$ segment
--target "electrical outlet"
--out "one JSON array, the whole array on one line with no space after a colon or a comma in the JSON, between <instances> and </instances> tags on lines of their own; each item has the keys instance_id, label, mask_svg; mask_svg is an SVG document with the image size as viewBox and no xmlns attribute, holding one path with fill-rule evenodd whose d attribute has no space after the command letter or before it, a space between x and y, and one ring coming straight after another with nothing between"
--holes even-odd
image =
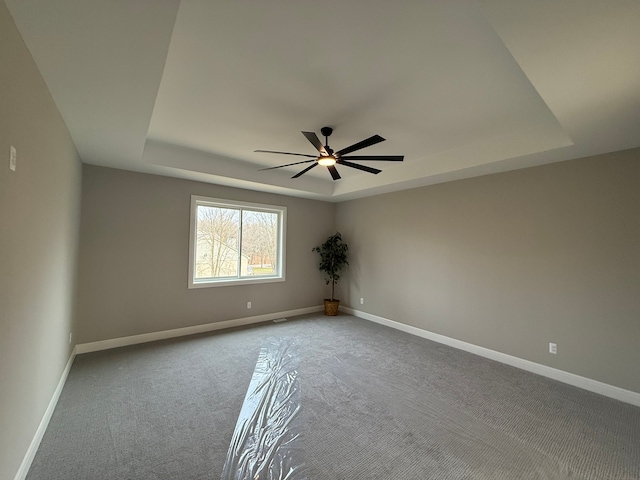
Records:
<instances>
[{"instance_id":1,"label":"electrical outlet","mask_svg":"<svg viewBox=\"0 0 640 480\"><path fill-rule=\"evenodd\" d=\"M362 296L360 299L360 303L361 305L364 304L364 299Z\"/></svg>"},{"instance_id":2,"label":"electrical outlet","mask_svg":"<svg viewBox=\"0 0 640 480\"><path fill-rule=\"evenodd\" d=\"M73 343L72 342L72 332L70 332L69 335L69 344Z\"/></svg>"},{"instance_id":3,"label":"electrical outlet","mask_svg":"<svg viewBox=\"0 0 640 480\"><path fill-rule=\"evenodd\" d=\"M16 149L14 146L10 146L10 158L9 167L11 171L16 171L17 157Z\"/></svg>"},{"instance_id":4,"label":"electrical outlet","mask_svg":"<svg viewBox=\"0 0 640 480\"><path fill-rule=\"evenodd\" d=\"M251 309L252 307L252 303L253 302L249 301L247 303L247 309Z\"/></svg>"},{"instance_id":5,"label":"electrical outlet","mask_svg":"<svg viewBox=\"0 0 640 480\"><path fill-rule=\"evenodd\" d=\"M555 343L549 343L549 353L553 354L557 354L557 344Z\"/></svg>"}]
</instances>

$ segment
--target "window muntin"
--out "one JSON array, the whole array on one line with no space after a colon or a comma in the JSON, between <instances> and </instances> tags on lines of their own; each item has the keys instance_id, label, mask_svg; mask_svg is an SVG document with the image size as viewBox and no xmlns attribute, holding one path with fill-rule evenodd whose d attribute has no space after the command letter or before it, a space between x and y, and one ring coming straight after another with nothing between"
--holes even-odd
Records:
<instances>
[{"instance_id":1,"label":"window muntin","mask_svg":"<svg viewBox=\"0 0 640 480\"><path fill-rule=\"evenodd\" d=\"M284 237L286 218L286 207L239 202L196 196L192 196L189 265L189 288L193 288L237 284L284 281Z\"/></svg>"}]
</instances>

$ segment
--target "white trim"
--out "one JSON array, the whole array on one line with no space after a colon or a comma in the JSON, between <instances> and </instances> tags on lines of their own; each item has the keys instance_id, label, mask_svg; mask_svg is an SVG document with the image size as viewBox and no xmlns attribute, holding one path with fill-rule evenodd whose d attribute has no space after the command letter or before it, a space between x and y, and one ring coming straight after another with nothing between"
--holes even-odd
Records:
<instances>
[{"instance_id":1,"label":"white trim","mask_svg":"<svg viewBox=\"0 0 640 480\"><path fill-rule=\"evenodd\" d=\"M13 480L25 480L56 406L76 355L91 352L130 345L200 333L239 326L280 319L286 317L318 312L323 310L323 305L315 306L280 312L236 319L225 321L150 333L76 345L71 354L52 397L16 474Z\"/></svg>"},{"instance_id":2,"label":"white trim","mask_svg":"<svg viewBox=\"0 0 640 480\"><path fill-rule=\"evenodd\" d=\"M16 474L13 480L25 480L56 406L76 355L91 352L124 346L177 337L279 319L283 317L300 315L322 311L323 305L218 322L150 333L76 345L71 354L52 397ZM640 394L584 377L533 362L462 341L375 315L341 306L340 311L414 335L462 350L534 373L596 393L640 407Z\"/></svg>"},{"instance_id":3,"label":"white trim","mask_svg":"<svg viewBox=\"0 0 640 480\"><path fill-rule=\"evenodd\" d=\"M76 348L74 348L63 371L60 379L47 408L44 414L33 438L27 450L20 466L13 480L24 480L27 475L49 423L52 416L76 355Z\"/></svg>"},{"instance_id":4,"label":"white trim","mask_svg":"<svg viewBox=\"0 0 640 480\"><path fill-rule=\"evenodd\" d=\"M198 280L190 282L189 289L207 288L219 286L247 285L254 284L259 284L281 282L287 281L284 277L258 276L254 277L242 277L242 279L236 279L236 278L220 280Z\"/></svg>"},{"instance_id":5,"label":"white trim","mask_svg":"<svg viewBox=\"0 0 640 480\"><path fill-rule=\"evenodd\" d=\"M225 286L282 282L286 281L286 235L287 207L214 198L196 195L191 195L190 218L188 281L188 288L192 289ZM236 252L242 257L241 249L242 241L242 211L247 210L277 214L278 220L277 271L274 275L264 276L241 276L241 259L238 265L237 276L220 278L194 279L195 257L197 249L197 235L196 231L197 221L197 209L199 205L233 209L240 211L238 246Z\"/></svg>"},{"instance_id":6,"label":"white trim","mask_svg":"<svg viewBox=\"0 0 640 480\"><path fill-rule=\"evenodd\" d=\"M342 306L339 308L346 313L414 335L459 349L537 374L574 386L640 407L640 393L635 392L584 377L551 367L472 344L382 317Z\"/></svg>"},{"instance_id":7,"label":"white trim","mask_svg":"<svg viewBox=\"0 0 640 480\"><path fill-rule=\"evenodd\" d=\"M323 305L303 308L230 320L174 329L105 340L81 344L76 345L76 353L80 354L137 344L172 338L229 328L268 321L290 316L294 316L318 312L323 310Z\"/></svg>"}]
</instances>

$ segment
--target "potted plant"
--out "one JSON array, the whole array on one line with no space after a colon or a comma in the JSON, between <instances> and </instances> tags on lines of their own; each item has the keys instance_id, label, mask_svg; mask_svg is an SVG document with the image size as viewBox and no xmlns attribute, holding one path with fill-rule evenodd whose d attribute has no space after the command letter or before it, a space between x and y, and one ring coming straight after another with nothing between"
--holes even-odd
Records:
<instances>
[{"instance_id":1,"label":"potted plant","mask_svg":"<svg viewBox=\"0 0 640 480\"><path fill-rule=\"evenodd\" d=\"M325 274L326 285L331 284L331 298L324 300L325 315L333 316L337 315L338 311L339 301L334 298L335 284L340 280L340 273L348 263L347 258L348 245L342 241L341 233L337 232L331 236L321 245L313 248L312 251L318 252L320 256L319 270Z\"/></svg>"}]
</instances>

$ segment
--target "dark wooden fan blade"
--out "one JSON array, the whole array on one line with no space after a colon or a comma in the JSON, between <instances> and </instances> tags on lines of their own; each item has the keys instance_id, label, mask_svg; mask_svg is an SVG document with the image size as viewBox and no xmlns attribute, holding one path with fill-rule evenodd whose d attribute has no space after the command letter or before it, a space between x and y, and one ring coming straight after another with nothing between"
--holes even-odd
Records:
<instances>
[{"instance_id":1,"label":"dark wooden fan blade","mask_svg":"<svg viewBox=\"0 0 640 480\"><path fill-rule=\"evenodd\" d=\"M397 156L391 155L385 155L383 156L343 156L340 158L352 161L403 161L404 156L398 155Z\"/></svg>"},{"instance_id":2,"label":"dark wooden fan blade","mask_svg":"<svg viewBox=\"0 0 640 480\"><path fill-rule=\"evenodd\" d=\"M315 162L317 160L313 159L315 160L307 160L293 163L271 167L260 169L258 170L261 171L275 169L281 168L294 165L305 163Z\"/></svg>"},{"instance_id":3,"label":"dark wooden fan blade","mask_svg":"<svg viewBox=\"0 0 640 480\"><path fill-rule=\"evenodd\" d=\"M317 136L314 132L308 132L302 131L301 133L305 136L310 143L324 156L328 156L328 154L325 149L321 142Z\"/></svg>"},{"instance_id":4,"label":"dark wooden fan blade","mask_svg":"<svg viewBox=\"0 0 640 480\"><path fill-rule=\"evenodd\" d=\"M381 172L381 170L370 167L357 164L346 161L342 158L339 162L340 165L344 165L353 168L368 172L373 174L377 174Z\"/></svg>"},{"instance_id":5,"label":"dark wooden fan blade","mask_svg":"<svg viewBox=\"0 0 640 480\"><path fill-rule=\"evenodd\" d=\"M374 136L352 145L341 150L335 153L338 155L341 155L350 153L354 151L362 149L381 142L386 140L384 138L378 135L374 135Z\"/></svg>"},{"instance_id":6,"label":"dark wooden fan blade","mask_svg":"<svg viewBox=\"0 0 640 480\"><path fill-rule=\"evenodd\" d=\"M316 162L311 165L295 175L290 178L294 179L292 178L297 178L318 165L318 163Z\"/></svg>"},{"instance_id":7,"label":"dark wooden fan blade","mask_svg":"<svg viewBox=\"0 0 640 480\"><path fill-rule=\"evenodd\" d=\"M317 156L313 155L303 154L287 152L274 151L260 150L256 150L253 152L268 153L290 155L301 156L310 158L314 158Z\"/></svg>"},{"instance_id":8,"label":"dark wooden fan blade","mask_svg":"<svg viewBox=\"0 0 640 480\"><path fill-rule=\"evenodd\" d=\"M334 165L327 166L327 167L334 181L340 179L341 177L338 172Z\"/></svg>"}]
</instances>

